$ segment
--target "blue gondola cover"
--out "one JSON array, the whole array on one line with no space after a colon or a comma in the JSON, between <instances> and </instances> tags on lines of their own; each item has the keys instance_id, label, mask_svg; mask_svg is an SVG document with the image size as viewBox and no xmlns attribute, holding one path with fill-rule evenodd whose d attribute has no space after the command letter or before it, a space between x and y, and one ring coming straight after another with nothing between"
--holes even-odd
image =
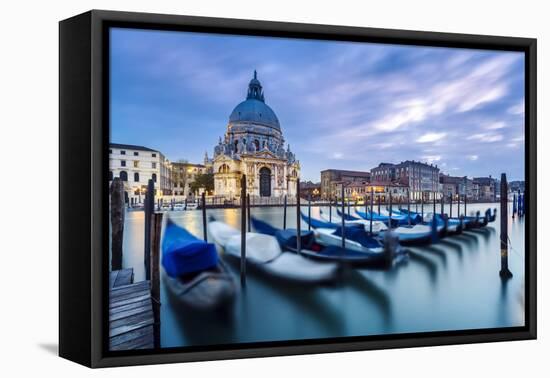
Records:
<instances>
[{"instance_id":1,"label":"blue gondola cover","mask_svg":"<svg viewBox=\"0 0 550 378\"><path fill-rule=\"evenodd\" d=\"M168 220L165 231L162 244L162 264L167 274L172 277L176 277L209 269L218 265L218 256L215 245L204 241L197 238L185 229Z\"/></svg>"}]
</instances>

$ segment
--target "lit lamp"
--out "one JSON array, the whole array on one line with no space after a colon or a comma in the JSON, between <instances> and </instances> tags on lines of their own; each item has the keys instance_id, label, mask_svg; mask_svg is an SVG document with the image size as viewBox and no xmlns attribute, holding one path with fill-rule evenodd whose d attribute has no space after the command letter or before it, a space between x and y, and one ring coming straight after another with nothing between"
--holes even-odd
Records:
<instances>
[{"instance_id":1,"label":"lit lamp","mask_svg":"<svg viewBox=\"0 0 550 378\"><path fill-rule=\"evenodd\" d=\"M314 197L317 197L319 193L318 189L316 187L313 191Z\"/></svg>"}]
</instances>

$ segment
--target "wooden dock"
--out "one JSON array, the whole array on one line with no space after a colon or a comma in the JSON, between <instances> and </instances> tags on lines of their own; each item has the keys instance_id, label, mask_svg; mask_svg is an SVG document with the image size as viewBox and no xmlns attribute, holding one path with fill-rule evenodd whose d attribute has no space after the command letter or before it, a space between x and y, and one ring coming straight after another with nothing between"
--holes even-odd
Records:
<instances>
[{"instance_id":1,"label":"wooden dock","mask_svg":"<svg viewBox=\"0 0 550 378\"><path fill-rule=\"evenodd\" d=\"M110 272L110 283L109 307L109 327L110 351L120 350L145 349L154 348L154 318L150 285L150 281L133 282L133 269L123 269Z\"/></svg>"}]
</instances>

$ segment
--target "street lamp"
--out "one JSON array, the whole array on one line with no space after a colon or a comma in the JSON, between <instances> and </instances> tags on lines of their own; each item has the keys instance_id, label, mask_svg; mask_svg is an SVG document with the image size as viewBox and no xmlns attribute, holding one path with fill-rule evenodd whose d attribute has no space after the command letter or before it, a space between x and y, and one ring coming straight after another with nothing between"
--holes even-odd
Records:
<instances>
[{"instance_id":1,"label":"street lamp","mask_svg":"<svg viewBox=\"0 0 550 378\"><path fill-rule=\"evenodd\" d=\"M318 198L317 197L319 193L318 189L316 187L313 191L314 198Z\"/></svg>"}]
</instances>

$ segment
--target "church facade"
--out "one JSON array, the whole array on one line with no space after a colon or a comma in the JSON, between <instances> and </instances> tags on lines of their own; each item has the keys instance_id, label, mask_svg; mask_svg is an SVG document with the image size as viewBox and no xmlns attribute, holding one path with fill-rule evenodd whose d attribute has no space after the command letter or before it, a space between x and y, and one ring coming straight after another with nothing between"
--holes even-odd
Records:
<instances>
[{"instance_id":1,"label":"church facade","mask_svg":"<svg viewBox=\"0 0 550 378\"><path fill-rule=\"evenodd\" d=\"M290 198L296 197L296 189L300 174L300 165L289 145L285 146L285 140L282 133L279 121L274 111L266 104L263 89L254 70L254 76L249 85L246 99L235 107L230 116L224 137L220 137L212 159L208 159L214 175L214 195L230 199L236 198L240 196L242 174L246 175L247 192L252 197L281 197L286 195Z\"/></svg>"}]
</instances>

